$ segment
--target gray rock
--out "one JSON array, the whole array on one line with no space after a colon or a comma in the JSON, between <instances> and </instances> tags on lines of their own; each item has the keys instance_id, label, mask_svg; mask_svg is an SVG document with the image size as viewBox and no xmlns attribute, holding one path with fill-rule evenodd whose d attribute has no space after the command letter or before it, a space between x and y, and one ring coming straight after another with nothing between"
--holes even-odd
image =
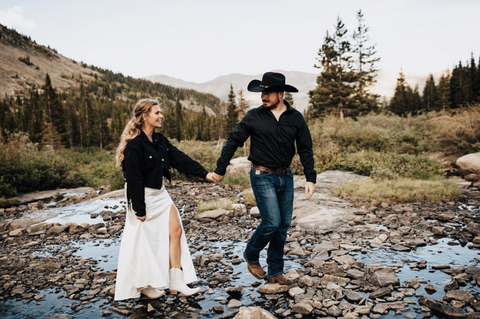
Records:
<instances>
[{"instance_id":1,"label":"gray rock","mask_svg":"<svg viewBox=\"0 0 480 319\"><path fill-rule=\"evenodd\" d=\"M390 296L393 290L390 286L388 287L384 287L377 290L376 290L369 295L369 298L372 299L381 298L386 296Z\"/></svg>"},{"instance_id":2,"label":"gray rock","mask_svg":"<svg viewBox=\"0 0 480 319\"><path fill-rule=\"evenodd\" d=\"M360 301L364 300L364 297L358 293L353 291L349 289L345 289L344 291L345 297L348 301L356 302L360 302Z\"/></svg>"},{"instance_id":3,"label":"gray rock","mask_svg":"<svg viewBox=\"0 0 480 319\"><path fill-rule=\"evenodd\" d=\"M392 269L388 268L383 268L385 269L375 271L368 279L368 281L374 285L381 287L385 287L390 285L394 285L395 286L400 284L400 280L399 279L393 271Z\"/></svg>"},{"instance_id":4,"label":"gray rock","mask_svg":"<svg viewBox=\"0 0 480 319\"><path fill-rule=\"evenodd\" d=\"M232 299L228 302L227 307L228 309L237 308L241 307L243 305L242 302L236 299Z\"/></svg>"},{"instance_id":5,"label":"gray rock","mask_svg":"<svg viewBox=\"0 0 480 319\"><path fill-rule=\"evenodd\" d=\"M423 296L422 295L419 299L419 303L426 306L433 311L439 313L443 316L445 316L449 318L465 318L465 313L462 308L458 308L450 306L446 304L436 301L429 300L429 299Z\"/></svg>"},{"instance_id":6,"label":"gray rock","mask_svg":"<svg viewBox=\"0 0 480 319\"><path fill-rule=\"evenodd\" d=\"M291 287L287 285L283 285L276 283L270 284L272 283L268 283L258 288L257 292L264 294L271 294L284 293L290 290Z\"/></svg>"},{"instance_id":7,"label":"gray rock","mask_svg":"<svg viewBox=\"0 0 480 319\"><path fill-rule=\"evenodd\" d=\"M455 300L463 302L468 303L473 300L474 297L469 291L465 290L450 290L452 291L448 291L444 297L444 300L448 301Z\"/></svg>"},{"instance_id":8,"label":"gray rock","mask_svg":"<svg viewBox=\"0 0 480 319\"><path fill-rule=\"evenodd\" d=\"M223 209L215 209L217 210L206 211L201 213L196 216L196 219L202 220L205 219L216 219L223 216L231 216L233 215L232 211L230 211Z\"/></svg>"},{"instance_id":9,"label":"gray rock","mask_svg":"<svg viewBox=\"0 0 480 319\"><path fill-rule=\"evenodd\" d=\"M233 319L254 319L252 318L259 319L276 319L277 317L265 310L257 307L241 307L238 312Z\"/></svg>"},{"instance_id":10,"label":"gray rock","mask_svg":"<svg viewBox=\"0 0 480 319\"><path fill-rule=\"evenodd\" d=\"M299 303L294 304L291 308L292 308L293 312L298 313L303 315L307 315L311 313L313 309L313 307L310 302L304 301L303 300Z\"/></svg>"}]
</instances>

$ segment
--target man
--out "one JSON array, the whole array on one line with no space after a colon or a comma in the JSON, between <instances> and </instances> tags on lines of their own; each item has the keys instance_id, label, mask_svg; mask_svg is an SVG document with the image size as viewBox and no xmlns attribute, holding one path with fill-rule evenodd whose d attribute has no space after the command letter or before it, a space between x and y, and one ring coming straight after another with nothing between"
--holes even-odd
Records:
<instances>
[{"instance_id":1,"label":"man","mask_svg":"<svg viewBox=\"0 0 480 319\"><path fill-rule=\"evenodd\" d=\"M237 148L243 145L249 136L251 137L251 150L248 158L252 163L250 174L251 183L262 220L248 243L244 252L244 257L247 262L248 269L252 275L259 279L268 278L268 282L286 284L293 283L283 275L284 262L283 258L284 246L292 219L294 191L293 175L290 169L292 159L295 154L295 143L302 164L307 181L305 187L306 199L310 199L315 189L316 175L313 156L311 135L302 114L290 106L283 98L285 92L299 92L295 87L285 84L285 76L279 73L269 72L263 75L262 80L254 80L249 83L248 90L252 92L261 92L263 106L250 110L232 132L223 148L213 177L214 181L221 181L226 172L227 167ZM266 274L259 262L259 252L269 244L267 255L268 273Z\"/></svg>"}]
</instances>

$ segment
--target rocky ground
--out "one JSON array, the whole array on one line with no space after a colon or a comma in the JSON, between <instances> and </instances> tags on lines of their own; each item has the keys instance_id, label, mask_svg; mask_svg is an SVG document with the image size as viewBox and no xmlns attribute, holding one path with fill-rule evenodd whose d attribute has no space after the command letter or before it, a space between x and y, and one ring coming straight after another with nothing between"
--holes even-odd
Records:
<instances>
[{"instance_id":1,"label":"rocky ground","mask_svg":"<svg viewBox=\"0 0 480 319\"><path fill-rule=\"evenodd\" d=\"M38 223L39 214L49 200L37 201L0 211L5 218L0 221L1 239L0 246L0 316L8 318L28 318L8 308L46 303L50 294L69 302L67 310L45 312L35 317L56 318L92 317L85 314L87 309L96 309L95 315L111 318L131 317L136 318L320 318L422 318L427 317L480 318L480 217L478 213L480 202L479 189L469 188L459 201L439 204L421 203L406 205L382 205L375 207L334 197L330 189L342 180L356 178L352 175L338 172L327 172L319 175L316 195L307 203L302 198L302 183L296 182L296 215L285 247L287 275L298 280L292 286L285 286L258 281L248 274L240 252L259 221L254 209L239 205L232 211L221 211L199 215L195 211L198 202L226 197L235 198L242 204L242 189L205 183L189 183L177 182L167 188L181 210L185 229L203 293L189 298L168 295L153 301L142 299L114 303L115 267L106 268L102 262L107 256L78 256L78 250L87 245L117 246L124 222L124 210L120 201L118 207L107 206L97 212L102 224L64 224ZM85 200L82 196L70 199L57 194L56 205L61 206ZM120 191L109 196L120 196Z\"/></svg>"}]
</instances>

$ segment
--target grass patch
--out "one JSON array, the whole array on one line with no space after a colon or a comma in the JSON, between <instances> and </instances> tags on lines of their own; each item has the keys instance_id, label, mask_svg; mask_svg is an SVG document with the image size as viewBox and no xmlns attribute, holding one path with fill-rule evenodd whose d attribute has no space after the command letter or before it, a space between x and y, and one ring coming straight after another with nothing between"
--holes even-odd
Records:
<instances>
[{"instance_id":1,"label":"grass patch","mask_svg":"<svg viewBox=\"0 0 480 319\"><path fill-rule=\"evenodd\" d=\"M250 179L248 175L228 175L227 173L221 183L221 185L230 185L245 186L249 186L250 184Z\"/></svg>"},{"instance_id":2,"label":"grass patch","mask_svg":"<svg viewBox=\"0 0 480 319\"><path fill-rule=\"evenodd\" d=\"M205 202L200 202L196 210L196 211L200 213L201 212L219 209L231 210L233 209L232 204L236 202L232 199L228 198L219 198L221 199Z\"/></svg>"},{"instance_id":3,"label":"grass patch","mask_svg":"<svg viewBox=\"0 0 480 319\"><path fill-rule=\"evenodd\" d=\"M340 186L334 189L335 194L344 197L353 197L369 201L373 204L377 204L383 202L390 203L394 202L399 203L408 203L424 201L435 202L440 202L454 199L459 196L462 192L456 185L444 179L428 180L417 180L406 178L391 180L370 179L351 182L347 182Z\"/></svg>"},{"instance_id":4,"label":"grass patch","mask_svg":"<svg viewBox=\"0 0 480 319\"><path fill-rule=\"evenodd\" d=\"M253 207L253 206L257 206L256 200L252 189L250 189L242 192L241 194L244 200L245 205Z\"/></svg>"}]
</instances>

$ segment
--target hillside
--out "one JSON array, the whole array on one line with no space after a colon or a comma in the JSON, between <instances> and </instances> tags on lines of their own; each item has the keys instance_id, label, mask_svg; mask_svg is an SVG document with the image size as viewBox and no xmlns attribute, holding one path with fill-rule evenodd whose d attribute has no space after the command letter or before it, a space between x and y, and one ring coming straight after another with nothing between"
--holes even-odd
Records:
<instances>
[{"instance_id":1,"label":"hillside","mask_svg":"<svg viewBox=\"0 0 480 319\"><path fill-rule=\"evenodd\" d=\"M248 92L246 87L252 79L262 79L262 74L252 75L246 75L236 73L218 77L208 82L200 83L189 82L163 75L154 75L143 78L156 83L161 83L179 88L193 89L200 92L210 93L220 98L221 100L226 101L230 90L230 85L232 84L235 92L238 93L239 90L243 90L244 96L249 103L250 107L254 107L260 105L260 96L256 93ZM302 112L308 107L308 91L314 89L316 85L315 81L317 74L294 71L289 71L277 70L286 76L287 83L292 85L299 89L299 92L292 94L294 99L295 107Z\"/></svg>"},{"instance_id":2,"label":"hillside","mask_svg":"<svg viewBox=\"0 0 480 319\"><path fill-rule=\"evenodd\" d=\"M83 82L98 81L102 87L109 87L110 91L114 92L112 98L127 101L133 97L148 96L158 96L173 101L179 98L184 108L195 112L202 112L204 106L208 114L213 115L219 111L220 100L213 95L201 93L191 90L180 90L167 85L160 85L152 86L145 80L128 77L72 60L59 54L56 50L38 44L29 37L23 35L0 24L0 96L25 96L29 90L42 87L48 72L53 86L58 92L72 91L78 93Z\"/></svg>"}]
</instances>

